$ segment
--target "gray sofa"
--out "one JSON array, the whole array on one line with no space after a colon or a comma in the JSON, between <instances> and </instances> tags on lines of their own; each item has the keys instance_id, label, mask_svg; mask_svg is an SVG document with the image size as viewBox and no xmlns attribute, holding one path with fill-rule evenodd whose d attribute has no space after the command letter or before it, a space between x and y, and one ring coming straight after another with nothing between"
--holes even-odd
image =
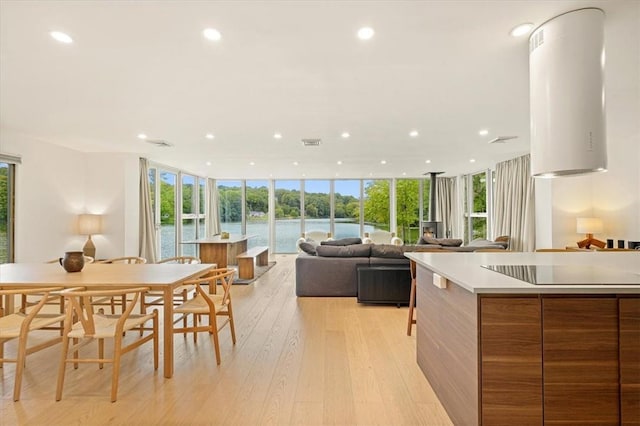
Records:
<instances>
[{"instance_id":1,"label":"gray sofa","mask_svg":"<svg viewBox=\"0 0 640 426\"><path fill-rule=\"evenodd\" d=\"M358 292L357 265L393 265L397 264L408 265L410 261L403 254L407 251L417 251L422 248L431 246L397 246L389 244L356 244L345 246L334 246L324 245L318 246L316 255L301 253L296 259L296 296L328 296L351 297L357 296Z\"/></svg>"},{"instance_id":2,"label":"gray sofa","mask_svg":"<svg viewBox=\"0 0 640 426\"><path fill-rule=\"evenodd\" d=\"M409 265L409 260L404 256L404 252L411 252L429 250L435 250L466 252L482 249L506 248L506 244L499 244L485 240L479 240L466 246L460 246L437 244L423 244L398 246L389 244L361 244L359 239L346 240L329 242L324 242L320 245L310 242L300 244L300 248L305 251L296 257L296 295L300 297L311 296L324 296L353 297L358 296L358 286L357 265ZM344 243L354 243L347 245L338 245ZM444 239L441 243L447 243Z\"/></svg>"}]
</instances>

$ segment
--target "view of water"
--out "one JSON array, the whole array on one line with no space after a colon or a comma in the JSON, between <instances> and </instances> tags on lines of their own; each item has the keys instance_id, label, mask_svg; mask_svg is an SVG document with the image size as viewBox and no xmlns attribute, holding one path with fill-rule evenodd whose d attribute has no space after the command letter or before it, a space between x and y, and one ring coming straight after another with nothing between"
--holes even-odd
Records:
<instances>
[{"instance_id":1,"label":"view of water","mask_svg":"<svg viewBox=\"0 0 640 426\"><path fill-rule=\"evenodd\" d=\"M297 253L296 242L301 236L300 219L286 219L284 220L276 220L276 236L275 253ZM255 236L248 241L248 247L269 246L268 225L266 221L252 222L247 222L247 234ZM164 258L176 256L176 251L173 243L175 236L175 228L171 225L162 225L161 232L161 254L160 258ZM335 238L361 237L359 224L357 223L335 220ZM329 232L329 219L305 219L305 227L307 231L324 231ZM221 230L233 234L241 234L241 222L221 223ZM183 234L186 241L195 234L194 223L185 223L183 227ZM195 255L195 245L183 245L183 255ZM379 228L372 225L364 224L364 232L371 232Z\"/></svg>"}]
</instances>

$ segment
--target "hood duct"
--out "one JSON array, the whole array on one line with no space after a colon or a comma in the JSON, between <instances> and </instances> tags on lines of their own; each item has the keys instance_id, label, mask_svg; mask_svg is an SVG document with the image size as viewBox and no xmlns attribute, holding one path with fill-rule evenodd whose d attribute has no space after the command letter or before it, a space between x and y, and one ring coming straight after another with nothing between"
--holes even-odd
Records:
<instances>
[{"instance_id":1,"label":"hood duct","mask_svg":"<svg viewBox=\"0 0 640 426\"><path fill-rule=\"evenodd\" d=\"M605 64L604 37L604 11L596 8L584 8L559 15L542 24L531 35L529 41L530 62L531 160L531 172L534 177L550 177L574 175L607 170L605 110L604 69Z\"/></svg>"}]
</instances>

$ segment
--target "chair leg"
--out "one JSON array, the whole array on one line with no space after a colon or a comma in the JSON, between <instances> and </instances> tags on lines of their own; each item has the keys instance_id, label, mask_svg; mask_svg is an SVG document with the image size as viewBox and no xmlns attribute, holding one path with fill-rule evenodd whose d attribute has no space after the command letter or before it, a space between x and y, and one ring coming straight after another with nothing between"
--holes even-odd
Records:
<instances>
[{"instance_id":1,"label":"chair leg","mask_svg":"<svg viewBox=\"0 0 640 426\"><path fill-rule=\"evenodd\" d=\"M98 339L98 357L100 360L104 359L104 339ZM103 369L104 365L104 363L100 362L99 365L99 369Z\"/></svg>"},{"instance_id":2,"label":"chair leg","mask_svg":"<svg viewBox=\"0 0 640 426\"><path fill-rule=\"evenodd\" d=\"M60 362L58 375L56 391L56 401L60 401L61 399L64 379L68 355L69 347L69 337L63 336L61 361Z\"/></svg>"},{"instance_id":3,"label":"chair leg","mask_svg":"<svg viewBox=\"0 0 640 426\"><path fill-rule=\"evenodd\" d=\"M409 306L408 320L407 329L407 335L411 337L412 329L412 325L416 323L416 321L414 318L414 310L416 295L416 279L412 278L411 282L411 286Z\"/></svg>"},{"instance_id":4,"label":"chair leg","mask_svg":"<svg viewBox=\"0 0 640 426\"><path fill-rule=\"evenodd\" d=\"M214 345L217 365L220 365L220 359L221 357L220 352L218 332L216 317L215 313L211 313L209 318L210 324L210 328L209 332L213 335Z\"/></svg>"},{"instance_id":5,"label":"chair leg","mask_svg":"<svg viewBox=\"0 0 640 426\"><path fill-rule=\"evenodd\" d=\"M120 364L122 348L122 337L117 335L115 336L114 343L112 365L113 369L112 374L111 402L115 402L117 398L118 384L119 375L120 369Z\"/></svg>"},{"instance_id":6,"label":"chair leg","mask_svg":"<svg viewBox=\"0 0 640 426\"><path fill-rule=\"evenodd\" d=\"M154 337L153 335L154 359L154 370L158 370L159 360L159 338L158 340L159 332L159 324L157 311L154 311L153 324L153 329Z\"/></svg>"},{"instance_id":7,"label":"chair leg","mask_svg":"<svg viewBox=\"0 0 640 426\"><path fill-rule=\"evenodd\" d=\"M27 337L21 335L19 339L18 351L17 355L16 364L16 369L14 387L14 401L18 401L20 396L21 389L21 385L22 377L26 360L26 343Z\"/></svg>"},{"instance_id":8,"label":"chair leg","mask_svg":"<svg viewBox=\"0 0 640 426\"><path fill-rule=\"evenodd\" d=\"M232 307L230 303L227 307L230 329L231 331L232 341L235 346L236 343L236 339L234 322L232 308Z\"/></svg>"}]
</instances>

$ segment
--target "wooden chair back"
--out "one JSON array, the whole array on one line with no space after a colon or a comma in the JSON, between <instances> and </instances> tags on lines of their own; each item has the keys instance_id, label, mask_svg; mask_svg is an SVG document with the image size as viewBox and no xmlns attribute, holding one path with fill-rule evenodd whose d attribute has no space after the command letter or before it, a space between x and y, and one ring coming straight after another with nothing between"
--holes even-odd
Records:
<instances>
[{"instance_id":1,"label":"wooden chair back","mask_svg":"<svg viewBox=\"0 0 640 426\"><path fill-rule=\"evenodd\" d=\"M145 258L134 256L127 256L125 257L120 257L103 260L102 260L97 263L106 264L120 263L131 264L144 264L148 262Z\"/></svg>"},{"instance_id":2,"label":"wooden chair back","mask_svg":"<svg viewBox=\"0 0 640 426\"><path fill-rule=\"evenodd\" d=\"M201 263L201 261L198 257L192 256L175 256L177 257L173 257L167 258L157 261L158 264L165 263L169 263L190 264L197 264Z\"/></svg>"}]
</instances>

